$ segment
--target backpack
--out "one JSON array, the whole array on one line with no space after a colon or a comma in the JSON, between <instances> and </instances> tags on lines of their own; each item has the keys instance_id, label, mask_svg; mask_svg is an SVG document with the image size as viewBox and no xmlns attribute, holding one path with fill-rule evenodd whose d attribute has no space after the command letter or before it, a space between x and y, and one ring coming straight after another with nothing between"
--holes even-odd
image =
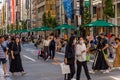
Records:
<instances>
[{"instance_id":1,"label":"backpack","mask_svg":"<svg viewBox=\"0 0 120 80\"><path fill-rule=\"evenodd\" d=\"M55 41L53 39L50 43L50 47L55 47Z\"/></svg>"}]
</instances>

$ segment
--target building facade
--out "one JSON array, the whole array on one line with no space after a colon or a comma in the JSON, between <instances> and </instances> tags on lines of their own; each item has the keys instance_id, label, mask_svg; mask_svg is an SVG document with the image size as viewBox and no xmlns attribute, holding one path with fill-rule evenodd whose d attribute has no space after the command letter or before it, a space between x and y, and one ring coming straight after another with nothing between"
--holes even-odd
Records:
<instances>
[{"instance_id":1,"label":"building facade","mask_svg":"<svg viewBox=\"0 0 120 80\"><path fill-rule=\"evenodd\" d=\"M44 13L48 14L46 13L50 12L52 17L56 17L56 9L55 8L56 4L56 0L33 0L32 2L33 6L32 13L32 17L34 21L33 20L33 25L34 27L38 27L42 26L43 21L42 23L42 17Z\"/></svg>"}]
</instances>

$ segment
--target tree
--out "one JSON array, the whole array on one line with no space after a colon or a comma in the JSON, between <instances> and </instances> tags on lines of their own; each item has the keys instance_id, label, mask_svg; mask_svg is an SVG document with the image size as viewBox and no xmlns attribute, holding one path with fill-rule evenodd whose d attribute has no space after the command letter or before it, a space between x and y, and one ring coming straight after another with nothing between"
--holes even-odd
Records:
<instances>
[{"instance_id":1,"label":"tree","mask_svg":"<svg viewBox=\"0 0 120 80\"><path fill-rule=\"evenodd\" d=\"M44 27L45 26L52 28L56 26L57 26L56 18L51 16L50 10L49 12L48 10L48 14L44 13L42 19Z\"/></svg>"},{"instance_id":2,"label":"tree","mask_svg":"<svg viewBox=\"0 0 120 80\"><path fill-rule=\"evenodd\" d=\"M27 29L27 21L21 21L22 29Z\"/></svg>"},{"instance_id":3,"label":"tree","mask_svg":"<svg viewBox=\"0 0 120 80\"><path fill-rule=\"evenodd\" d=\"M90 18L90 14L89 9L90 8L86 7L84 9L84 13L83 20L84 18L83 25L86 24L90 23L91 19Z\"/></svg>"},{"instance_id":4,"label":"tree","mask_svg":"<svg viewBox=\"0 0 120 80\"><path fill-rule=\"evenodd\" d=\"M10 25L8 23L7 28L7 32L10 32Z\"/></svg>"},{"instance_id":5,"label":"tree","mask_svg":"<svg viewBox=\"0 0 120 80\"><path fill-rule=\"evenodd\" d=\"M20 22L16 21L16 30L19 30L19 23Z\"/></svg>"},{"instance_id":6,"label":"tree","mask_svg":"<svg viewBox=\"0 0 120 80\"><path fill-rule=\"evenodd\" d=\"M112 1L113 2L112 0L105 0L105 3L104 14L106 18L112 17L113 18L115 14L114 13Z\"/></svg>"},{"instance_id":7,"label":"tree","mask_svg":"<svg viewBox=\"0 0 120 80\"><path fill-rule=\"evenodd\" d=\"M46 26L47 25L47 21L46 14L45 12L42 17L43 25Z\"/></svg>"},{"instance_id":8,"label":"tree","mask_svg":"<svg viewBox=\"0 0 120 80\"><path fill-rule=\"evenodd\" d=\"M14 24L12 24L10 25L11 29L9 30L16 30L14 28Z\"/></svg>"}]
</instances>

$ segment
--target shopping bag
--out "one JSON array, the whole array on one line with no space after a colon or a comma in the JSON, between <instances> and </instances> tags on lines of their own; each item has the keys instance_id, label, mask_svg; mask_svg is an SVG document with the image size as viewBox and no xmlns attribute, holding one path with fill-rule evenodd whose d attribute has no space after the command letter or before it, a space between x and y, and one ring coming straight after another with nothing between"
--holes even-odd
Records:
<instances>
[{"instance_id":1,"label":"shopping bag","mask_svg":"<svg viewBox=\"0 0 120 80\"><path fill-rule=\"evenodd\" d=\"M66 74L70 73L70 69L69 65L67 65L63 63L60 64L61 68L62 74Z\"/></svg>"},{"instance_id":2,"label":"shopping bag","mask_svg":"<svg viewBox=\"0 0 120 80\"><path fill-rule=\"evenodd\" d=\"M41 50L39 48L38 53L38 55L41 55Z\"/></svg>"},{"instance_id":3,"label":"shopping bag","mask_svg":"<svg viewBox=\"0 0 120 80\"><path fill-rule=\"evenodd\" d=\"M86 61L90 61L90 54L87 53L86 56Z\"/></svg>"}]
</instances>

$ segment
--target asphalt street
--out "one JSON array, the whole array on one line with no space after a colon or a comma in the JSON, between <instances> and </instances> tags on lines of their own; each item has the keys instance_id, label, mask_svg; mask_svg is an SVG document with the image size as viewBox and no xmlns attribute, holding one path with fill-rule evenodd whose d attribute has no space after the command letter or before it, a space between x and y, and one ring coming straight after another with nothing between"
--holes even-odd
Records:
<instances>
[{"instance_id":1,"label":"asphalt street","mask_svg":"<svg viewBox=\"0 0 120 80\"><path fill-rule=\"evenodd\" d=\"M2 66L0 66L0 80L64 80L64 75L61 74L61 70L60 63L62 63L64 58L64 53L58 53L57 51L56 56L56 61L57 59L58 63L53 63L52 60L44 61L42 58L38 59L37 58L37 52L38 48L37 50L33 45L34 44L24 44L26 45L22 46L22 50L21 55L23 66L26 73L27 71L27 75L23 76L22 77L20 73L16 73L16 74L17 75L13 76L10 74L12 73L9 73L9 63L7 68L8 72L10 75L10 77L5 78L3 77L3 73ZM92 79L93 80L120 80L120 70L114 70L110 72L111 73L104 74L101 72L97 72L94 74L90 74L90 75ZM87 80L85 74L84 75L84 70L82 70L81 76L81 80ZM89 62L88 64L89 70L91 70L92 62Z\"/></svg>"}]
</instances>

